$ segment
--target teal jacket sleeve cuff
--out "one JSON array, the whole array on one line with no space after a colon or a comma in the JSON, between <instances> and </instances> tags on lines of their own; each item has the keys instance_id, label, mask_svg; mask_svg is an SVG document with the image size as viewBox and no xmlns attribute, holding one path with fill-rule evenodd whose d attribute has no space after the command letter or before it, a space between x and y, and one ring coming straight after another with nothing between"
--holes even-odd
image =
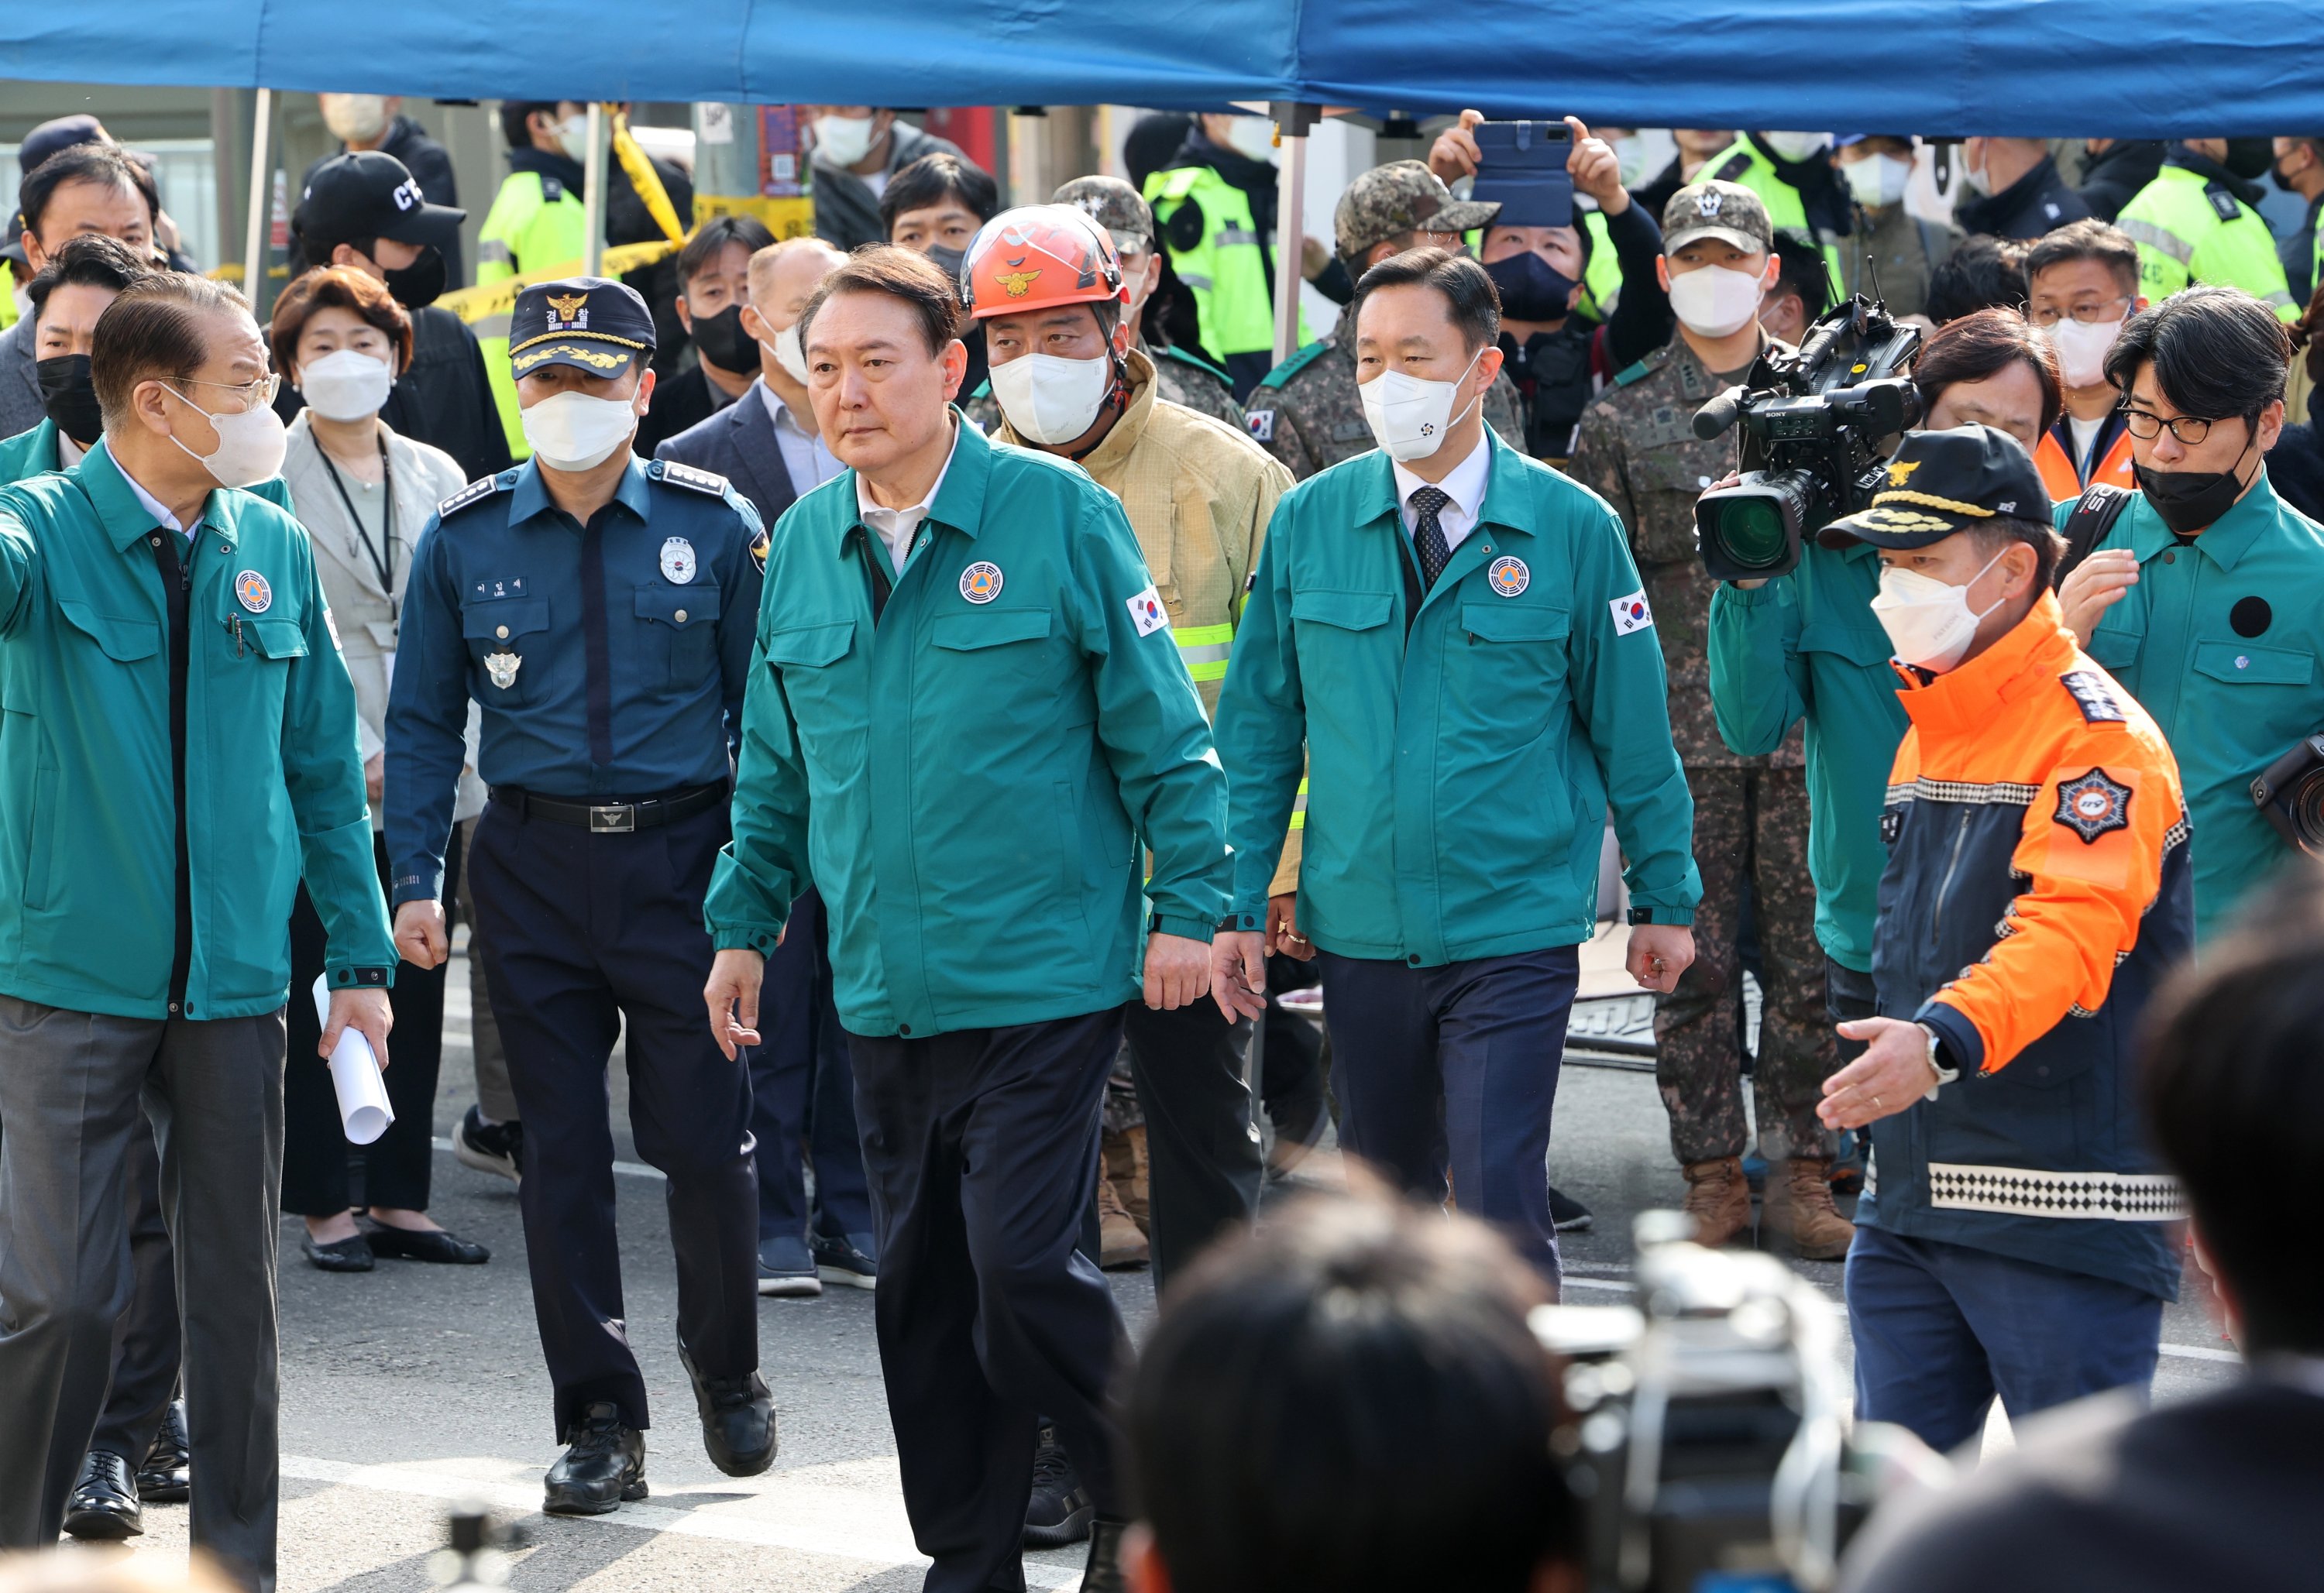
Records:
<instances>
[{"instance_id":1,"label":"teal jacket sleeve cuff","mask_svg":"<svg viewBox=\"0 0 2324 1593\"><path fill-rule=\"evenodd\" d=\"M326 970L327 987L332 990L357 988L389 989L393 985L395 971L394 966L333 966Z\"/></svg>"},{"instance_id":2,"label":"teal jacket sleeve cuff","mask_svg":"<svg viewBox=\"0 0 2324 1593\"><path fill-rule=\"evenodd\" d=\"M779 944L783 929L781 925L752 924L712 926L711 933L714 951L744 950L759 952L761 955L770 955Z\"/></svg>"},{"instance_id":3,"label":"teal jacket sleeve cuff","mask_svg":"<svg viewBox=\"0 0 2324 1593\"><path fill-rule=\"evenodd\" d=\"M1781 605L1781 583L1771 578L1754 588L1745 588L1729 582L1721 586L1720 594L1724 602L1748 609L1764 607L1774 608Z\"/></svg>"},{"instance_id":4,"label":"teal jacket sleeve cuff","mask_svg":"<svg viewBox=\"0 0 2324 1593\"><path fill-rule=\"evenodd\" d=\"M1215 933L1215 921L1205 921L1158 914L1154 920L1154 932L1209 943Z\"/></svg>"},{"instance_id":5,"label":"teal jacket sleeve cuff","mask_svg":"<svg viewBox=\"0 0 2324 1593\"><path fill-rule=\"evenodd\" d=\"M1636 904L1634 897L1634 910L1648 913L1647 923L1659 926L1692 926L1695 916L1692 906L1660 906L1647 907L1643 904Z\"/></svg>"}]
</instances>

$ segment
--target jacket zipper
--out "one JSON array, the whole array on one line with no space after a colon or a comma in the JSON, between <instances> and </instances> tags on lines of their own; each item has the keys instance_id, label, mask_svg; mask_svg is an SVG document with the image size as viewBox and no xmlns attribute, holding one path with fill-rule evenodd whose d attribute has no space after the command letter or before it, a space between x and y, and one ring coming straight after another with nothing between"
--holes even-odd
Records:
<instances>
[{"instance_id":1,"label":"jacket zipper","mask_svg":"<svg viewBox=\"0 0 2324 1593\"><path fill-rule=\"evenodd\" d=\"M1962 813L1947 868L1941 880L1940 887L1931 912L1931 951L1939 947L1942 908L1958 870L1974 810L1966 807Z\"/></svg>"}]
</instances>

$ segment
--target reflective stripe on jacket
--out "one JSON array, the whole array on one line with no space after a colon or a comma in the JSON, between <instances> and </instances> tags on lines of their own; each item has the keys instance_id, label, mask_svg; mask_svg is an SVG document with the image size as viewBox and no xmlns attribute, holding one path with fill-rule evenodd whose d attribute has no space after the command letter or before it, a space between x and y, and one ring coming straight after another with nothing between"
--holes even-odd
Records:
<instances>
[{"instance_id":1,"label":"reflective stripe on jacket","mask_svg":"<svg viewBox=\"0 0 2324 1593\"><path fill-rule=\"evenodd\" d=\"M2201 172L2166 163L2154 180L2126 204L2115 224L2139 246L2141 292L2153 304L2195 281L2237 287L2267 303L2282 320L2297 320L2301 309L2292 299L2273 234L2258 214L2225 189L2211 186Z\"/></svg>"}]
</instances>

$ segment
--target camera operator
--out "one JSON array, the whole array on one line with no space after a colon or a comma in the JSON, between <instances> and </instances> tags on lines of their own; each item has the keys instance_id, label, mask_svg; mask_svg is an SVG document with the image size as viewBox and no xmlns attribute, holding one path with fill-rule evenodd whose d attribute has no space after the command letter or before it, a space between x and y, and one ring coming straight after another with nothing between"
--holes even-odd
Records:
<instances>
[{"instance_id":1,"label":"camera operator","mask_svg":"<svg viewBox=\"0 0 2324 1593\"><path fill-rule=\"evenodd\" d=\"M2106 376L2123 395L2138 494L2128 496L2095 551L2069 575L2060 594L2068 625L2161 724L2181 762L2200 843L2196 855L2195 901L2199 940L2215 933L2241 898L2282 869L2292 854L2251 797L2253 780L2302 739L2324 730L2324 531L2276 495L2264 457L2282 429L2289 341L2269 306L2236 289L2209 286L2187 289L2129 320L2106 357ZM2057 511L2063 528L2074 511Z\"/></svg>"},{"instance_id":2,"label":"camera operator","mask_svg":"<svg viewBox=\"0 0 2324 1593\"><path fill-rule=\"evenodd\" d=\"M1778 342L1797 347L1812 325L1831 307L1831 287L1822 256L1801 233L1778 230L1772 241L1779 265L1775 282L1763 303L1758 318L1763 328Z\"/></svg>"},{"instance_id":3,"label":"camera operator","mask_svg":"<svg viewBox=\"0 0 2324 1593\"><path fill-rule=\"evenodd\" d=\"M1309 1197L1267 1228L1204 1256L1172 1297L1126 1390L1126 1459L1139 1521L1124 1544L1124 1570L1131 1593L1252 1593L1296 1587L1378 1593L1438 1586L1474 1593L1557 1593L1581 1586L1575 1516L1551 1448L1561 1409L1552 1359L1526 1329L1527 1312L1548 1300L1539 1277L1482 1225L1372 1195Z\"/></svg>"},{"instance_id":4,"label":"camera operator","mask_svg":"<svg viewBox=\"0 0 2324 1593\"><path fill-rule=\"evenodd\" d=\"M1722 1246L1750 1226L1752 1200L1740 1159L1748 1139L1739 1079L1738 925L1744 896L1756 886L1759 937L1767 975L1755 1082L1761 1148L1771 1165L1787 1162L1768 1216L1806 1256L1830 1260L1846 1253L1851 1229L1833 1206L1828 1183L1834 1146L1815 1119L1816 1085L1837 1061L1824 1008L1809 858L1810 810L1799 743L1784 738L1748 757L1720 738L1708 687L1707 627L1714 583L1697 555L1694 502L1701 492L1734 467L1738 446L1731 438L1699 439L1691 422L1703 402L1738 382L1758 388L1771 379L1761 356L1771 345L1757 318L1782 270L1766 210L1752 189L1717 180L1681 189L1663 215L1664 253L1658 272L1679 318L1679 337L1622 373L1585 414L1568 474L1608 500L1624 522L1656 621L1669 680L1669 717L1694 806L1693 852L1704 876L1694 963L1656 1006L1657 1073L1700 1243Z\"/></svg>"},{"instance_id":5,"label":"camera operator","mask_svg":"<svg viewBox=\"0 0 2324 1593\"><path fill-rule=\"evenodd\" d=\"M2324 1492L2324 1255L2310 1210L2324 1168L2324 1074L2315 1067L2315 1036L2324 1029L2324 989L2313 976L2324 955L2324 881L2305 870L2159 997L2139 1082L2145 1124L2191 1205L2195 1248L2251 1369L2243 1381L2146 1414L2129 1400L2094 1401L2020 1432L2017 1454L1985 1466L1961 1487L1874 1517L1842 1570L1844 1593L1930 1593L1973 1587L1984 1593L2043 1593L2064 1586L2144 1593L2206 1587L2269 1593L2314 1587L2324 1544L2315 1502Z\"/></svg>"},{"instance_id":6,"label":"camera operator","mask_svg":"<svg viewBox=\"0 0 2324 1593\"><path fill-rule=\"evenodd\" d=\"M2147 1386L2157 1359L2162 1302L2177 1294L2176 1192L2151 1164L2128 1108L2129 1039L2155 982L2188 952L2193 930L2186 809L2169 746L2140 705L2076 648L2050 588L2062 545L2040 513L2048 498L2027 450L1993 427L1908 434L1868 509L1823 528L1825 544L1871 543L1883 565L1875 612L1895 652L1909 727L1896 754L1881 831L1888 844L1872 960L1879 1015L1841 1026L1867 1052L1823 1083L1822 1119L1835 1129L1872 1125L1877 1183L1860 1201L1846 1277L1860 1419L1897 1423L1946 1451L1975 1437L1997 1391L2013 1419L2107 1387Z\"/></svg>"}]
</instances>

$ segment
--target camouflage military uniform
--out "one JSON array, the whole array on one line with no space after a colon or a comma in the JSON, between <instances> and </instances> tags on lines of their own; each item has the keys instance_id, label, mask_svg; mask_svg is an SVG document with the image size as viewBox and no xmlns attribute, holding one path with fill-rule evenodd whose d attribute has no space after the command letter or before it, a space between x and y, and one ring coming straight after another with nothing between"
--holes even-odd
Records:
<instances>
[{"instance_id":1,"label":"camouflage military uniform","mask_svg":"<svg viewBox=\"0 0 2324 1593\"><path fill-rule=\"evenodd\" d=\"M1710 373L1680 336L1623 373L1585 413L1567 473L1609 501L1628 527L1669 671L1671 723L1695 806L1694 851L1704 889L1694 920L1696 958L1672 992L1657 999L1657 1077L1670 1117L1674 1148L1683 1165L1742 1154L1747 1139L1740 1090L1738 925L1746 887L1756 887L1757 939L1766 976L1756 1081L1761 1154L1768 1158L1831 1156L1831 1146L1814 1112L1822 1081L1838 1064L1822 996L1823 953L1813 932L1814 896L1807 864L1808 808L1798 732L1770 757L1738 757L1719 737L1709 692L1706 637L1713 582L1697 556L1692 505L1702 490L1737 466L1732 436L1703 442L1691 429L1695 410L1728 384Z\"/></svg>"},{"instance_id":2,"label":"camouflage military uniform","mask_svg":"<svg viewBox=\"0 0 2324 1593\"><path fill-rule=\"evenodd\" d=\"M1212 417L1240 430L1249 430L1244 409L1233 400L1228 377L1205 361L1175 347L1157 349L1141 341L1138 346L1154 362L1159 398Z\"/></svg>"},{"instance_id":3,"label":"camouflage military uniform","mask_svg":"<svg viewBox=\"0 0 2324 1593\"><path fill-rule=\"evenodd\" d=\"M1332 334L1308 345L1274 369L1252 392L1246 407L1250 433L1301 479L1376 447L1359 396L1354 352L1353 305L1343 311ZM1498 378L1484 399L1484 419L1503 439L1522 455L1527 449L1520 396L1506 373Z\"/></svg>"}]
</instances>

